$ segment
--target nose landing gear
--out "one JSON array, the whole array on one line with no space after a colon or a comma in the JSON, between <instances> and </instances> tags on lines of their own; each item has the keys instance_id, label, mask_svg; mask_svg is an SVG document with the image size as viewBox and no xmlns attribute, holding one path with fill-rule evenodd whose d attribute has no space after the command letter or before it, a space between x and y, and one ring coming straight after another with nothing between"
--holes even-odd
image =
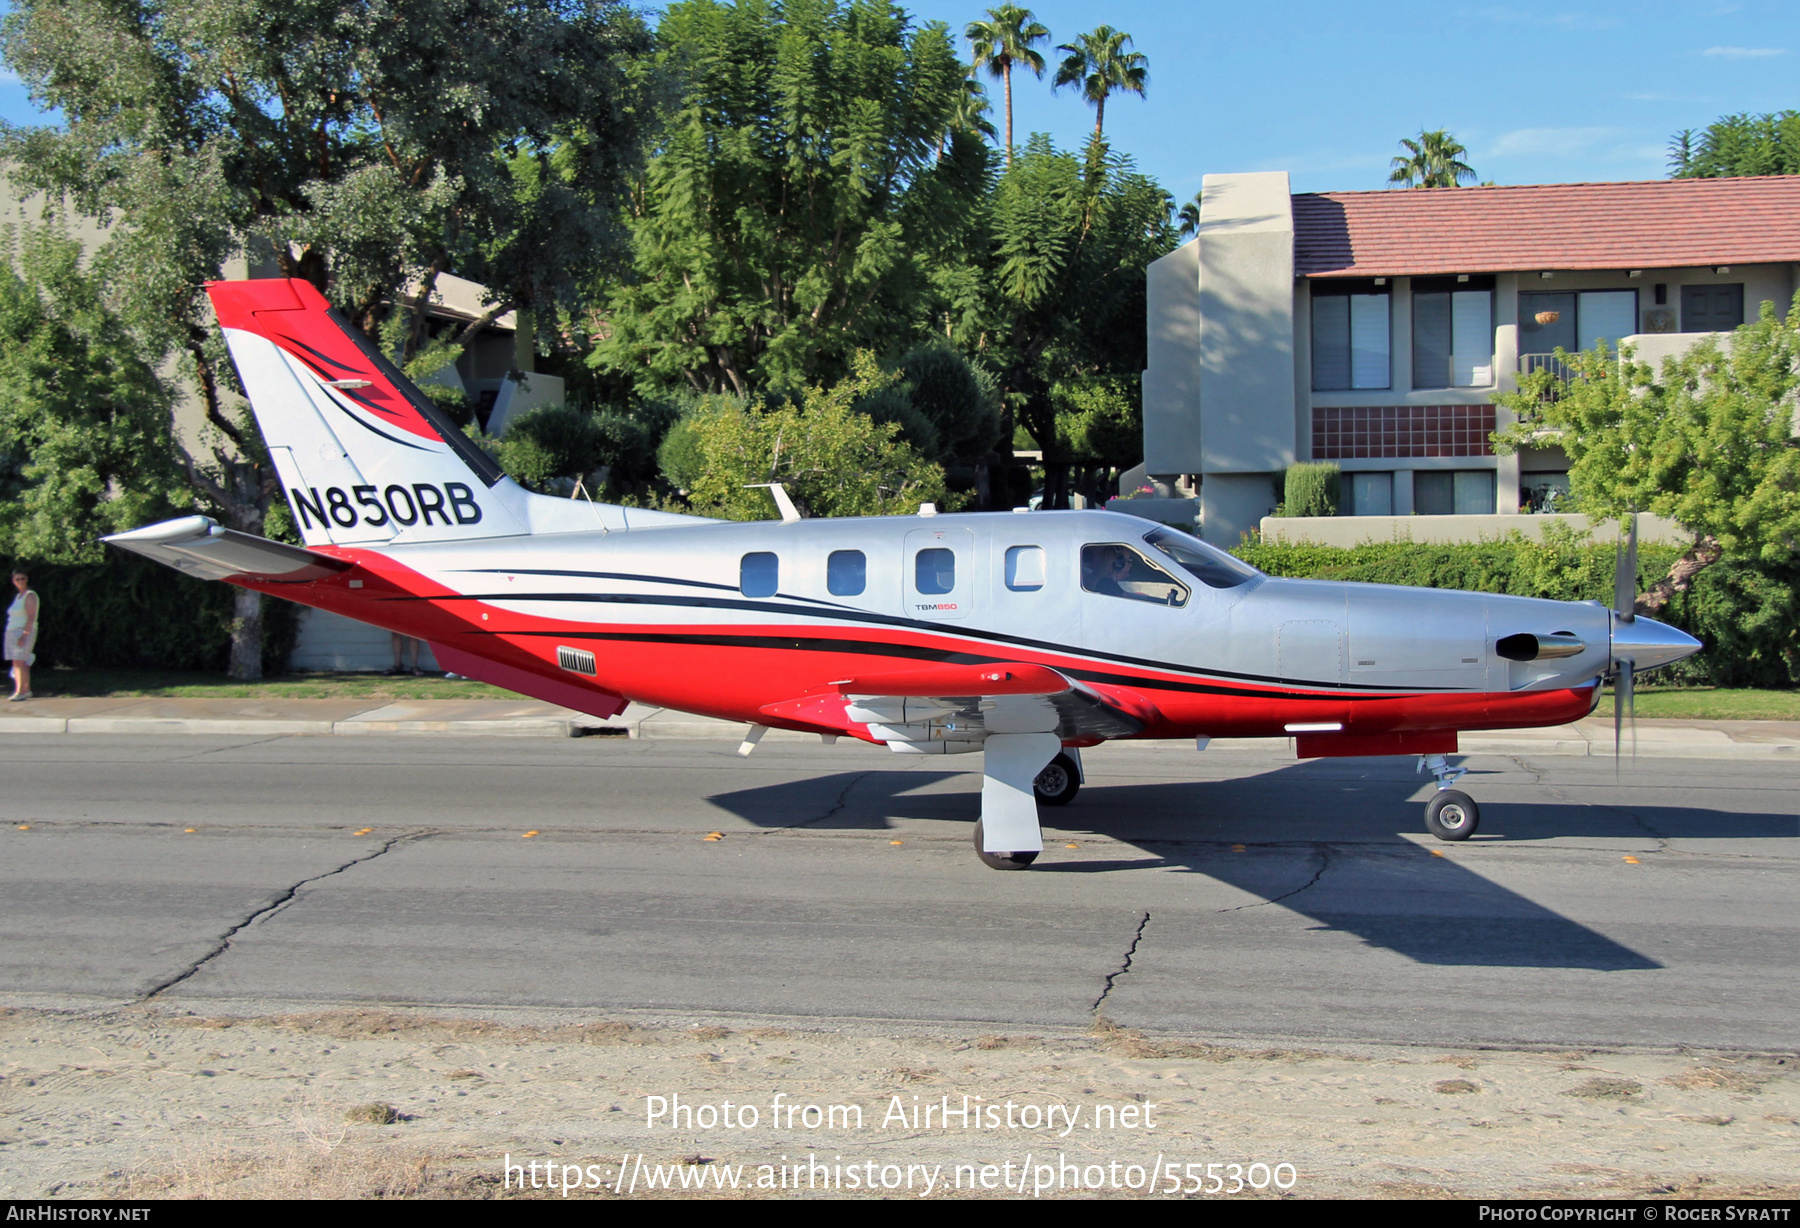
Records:
<instances>
[{"instance_id":1,"label":"nose landing gear","mask_svg":"<svg viewBox=\"0 0 1800 1228\"><path fill-rule=\"evenodd\" d=\"M1479 807L1469 795L1452 787L1466 772L1465 768L1451 767L1443 754L1420 755L1418 770L1431 772L1438 785L1438 793L1427 803L1425 817L1426 830L1437 839L1453 842L1467 840L1479 827Z\"/></svg>"}]
</instances>

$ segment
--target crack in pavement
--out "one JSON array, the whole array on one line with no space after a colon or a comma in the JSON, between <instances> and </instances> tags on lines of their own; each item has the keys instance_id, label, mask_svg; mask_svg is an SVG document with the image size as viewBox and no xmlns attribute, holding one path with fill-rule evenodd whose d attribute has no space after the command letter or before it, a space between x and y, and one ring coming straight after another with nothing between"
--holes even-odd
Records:
<instances>
[{"instance_id":1,"label":"crack in pavement","mask_svg":"<svg viewBox=\"0 0 1800 1228\"><path fill-rule=\"evenodd\" d=\"M1656 840L1658 845L1658 852L1671 852L1671 837L1657 830L1646 820L1630 807L1607 803L1597 803L1595 808L1611 811L1625 816Z\"/></svg>"},{"instance_id":2,"label":"crack in pavement","mask_svg":"<svg viewBox=\"0 0 1800 1228\"><path fill-rule=\"evenodd\" d=\"M1121 966L1114 972L1107 975L1101 992L1092 1005L1091 1010L1097 1014L1114 987L1116 980L1131 969L1134 957L1143 937L1150 918L1150 912L1146 909L1134 933L1131 943L1124 955Z\"/></svg>"},{"instance_id":3,"label":"crack in pavement","mask_svg":"<svg viewBox=\"0 0 1800 1228\"><path fill-rule=\"evenodd\" d=\"M772 831L786 830L790 831L810 827L815 824L824 822L834 817L846 807L851 793L867 776L872 774L876 769L869 769L855 774L845 786L834 803L822 814L816 818L804 820L785 828L768 829Z\"/></svg>"},{"instance_id":4,"label":"crack in pavement","mask_svg":"<svg viewBox=\"0 0 1800 1228\"><path fill-rule=\"evenodd\" d=\"M279 911L295 899L299 890L306 885L340 874L356 866L380 857L402 843L431 834L414 832L394 837L388 840L376 851L351 860L328 871L299 880L274 900L250 913L222 934L212 949L177 974L157 984L136 999L139 1004L146 1002L195 975L203 967L229 949L233 937L250 925Z\"/></svg>"},{"instance_id":5,"label":"crack in pavement","mask_svg":"<svg viewBox=\"0 0 1800 1228\"><path fill-rule=\"evenodd\" d=\"M1318 844L1313 846L1320 858L1319 867L1307 882L1283 894L1253 903L1216 910L1219 914L1266 906L1293 897L1315 886L1333 862L1333 849L1330 845Z\"/></svg>"}]
</instances>

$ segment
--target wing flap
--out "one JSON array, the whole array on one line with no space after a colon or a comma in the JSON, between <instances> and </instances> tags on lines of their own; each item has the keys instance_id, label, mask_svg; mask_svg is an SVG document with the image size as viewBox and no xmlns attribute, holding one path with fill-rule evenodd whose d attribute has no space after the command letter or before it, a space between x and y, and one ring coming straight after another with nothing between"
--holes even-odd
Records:
<instances>
[{"instance_id":1,"label":"wing flap","mask_svg":"<svg viewBox=\"0 0 1800 1228\"><path fill-rule=\"evenodd\" d=\"M219 526L208 517L195 515L152 525L101 539L108 544L138 554L200 578L214 580L245 578L274 583L301 583L319 580L351 569L355 565L338 558Z\"/></svg>"},{"instance_id":2,"label":"wing flap","mask_svg":"<svg viewBox=\"0 0 1800 1228\"><path fill-rule=\"evenodd\" d=\"M1056 733L1066 741L1092 741L1138 735L1157 717L1153 707L1139 697L1106 695L1050 667L1025 662L972 665L936 665L842 679L808 695L762 707L763 715L812 728L838 730L866 740L901 744L948 743L974 750L989 733L1018 732L1023 725Z\"/></svg>"}]
</instances>

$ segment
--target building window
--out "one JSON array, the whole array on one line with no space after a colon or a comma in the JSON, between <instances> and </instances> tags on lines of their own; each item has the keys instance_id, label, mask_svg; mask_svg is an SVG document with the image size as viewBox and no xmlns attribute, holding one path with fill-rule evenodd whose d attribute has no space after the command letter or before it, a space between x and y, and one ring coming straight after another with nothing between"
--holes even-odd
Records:
<instances>
[{"instance_id":1,"label":"building window","mask_svg":"<svg viewBox=\"0 0 1800 1228\"><path fill-rule=\"evenodd\" d=\"M840 596L855 596L863 593L866 585L866 558L861 550L843 550L829 553L827 564L827 587L830 594Z\"/></svg>"},{"instance_id":2,"label":"building window","mask_svg":"<svg viewBox=\"0 0 1800 1228\"><path fill-rule=\"evenodd\" d=\"M1566 472L1535 472L1521 474L1520 483L1522 500L1521 511L1531 513L1554 513L1573 511L1570 495L1570 479Z\"/></svg>"},{"instance_id":3,"label":"building window","mask_svg":"<svg viewBox=\"0 0 1800 1228\"><path fill-rule=\"evenodd\" d=\"M1393 515L1393 476L1391 472L1354 472L1344 474L1343 488L1348 497L1349 508L1340 510L1343 515Z\"/></svg>"},{"instance_id":4,"label":"building window","mask_svg":"<svg viewBox=\"0 0 1800 1228\"><path fill-rule=\"evenodd\" d=\"M740 567L740 591L744 596L756 598L775 596L778 589L778 559L776 554L771 552L754 552L742 556Z\"/></svg>"},{"instance_id":5,"label":"building window","mask_svg":"<svg viewBox=\"0 0 1800 1228\"><path fill-rule=\"evenodd\" d=\"M1493 276L1470 276L1462 280L1455 278L1415 278L1412 284L1413 331L1412 386L1419 389L1453 387L1486 387L1494 384Z\"/></svg>"},{"instance_id":6,"label":"building window","mask_svg":"<svg viewBox=\"0 0 1800 1228\"><path fill-rule=\"evenodd\" d=\"M1414 512L1421 515L1488 515L1496 512L1496 473L1491 470L1455 471L1420 470L1413 472Z\"/></svg>"},{"instance_id":7,"label":"building window","mask_svg":"<svg viewBox=\"0 0 1800 1228\"><path fill-rule=\"evenodd\" d=\"M1378 458L1384 459L1485 456L1494 454L1488 437L1497 429L1493 404L1467 404L1450 406L1396 406L1314 407L1312 411L1312 459L1317 460Z\"/></svg>"},{"instance_id":8,"label":"building window","mask_svg":"<svg viewBox=\"0 0 1800 1228\"><path fill-rule=\"evenodd\" d=\"M1585 291L1577 293L1523 293L1519 295L1519 347L1521 371L1550 368L1560 375L1566 374L1554 361L1554 352L1559 348L1571 353L1590 350L1603 340L1610 349L1616 350L1620 339L1639 332L1637 291Z\"/></svg>"},{"instance_id":9,"label":"building window","mask_svg":"<svg viewBox=\"0 0 1800 1228\"><path fill-rule=\"evenodd\" d=\"M1391 351L1390 302L1388 288L1366 280L1312 282L1312 357L1313 389L1318 391L1380 389L1391 388Z\"/></svg>"},{"instance_id":10,"label":"building window","mask_svg":"<svg viewBox=\"0 0 1800 1228\"><path fill-rule=\"evenodd\" d=\"M1744 324L1744 307L1743 284L1683 286L1681 294L1681 332L1729 331Z\"/></svg>"}]
</instances>

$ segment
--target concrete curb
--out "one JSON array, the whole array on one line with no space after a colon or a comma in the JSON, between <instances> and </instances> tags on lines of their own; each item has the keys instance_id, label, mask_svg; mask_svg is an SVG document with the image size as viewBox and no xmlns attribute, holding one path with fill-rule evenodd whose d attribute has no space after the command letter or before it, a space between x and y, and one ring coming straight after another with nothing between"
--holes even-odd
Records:
<instances>
[{"instance_id":1,"label":"concrete curb","mask_svg":"<svg viewBox=\"0 0 1800 1228\"><path fill-rule=\"evenodd\" d=\"M411 716L388 704L340 719L302 719L293 715L183 716L165 715L0 715L0 738L7 734L205 735L235 737L321 736L550 737L621 737L634 740L736 742L744 736L746 724L633 704L623 714L604 720L542 704L542 714L517 714L519 709L477 719L461 718L443 709ZM1800 727L1786 722L1709 722L1692 724L1639 725L1635 753L1640 758L1700 760L1800 760ZM1502 731L1467 734L1460 739L1460 754L1612 758L1614 753L1611 723L1592 721L1537 731ZM1292 758L1292 739L1219 738L1208 744L1212 752L1262 754ZM816 734L772 729L764 742L816 743ZM1141 745L1191 751L1191 741ZM1632 742L1628 735L1623 757L1632 757Z\"/></svg>"}]
</instances>

